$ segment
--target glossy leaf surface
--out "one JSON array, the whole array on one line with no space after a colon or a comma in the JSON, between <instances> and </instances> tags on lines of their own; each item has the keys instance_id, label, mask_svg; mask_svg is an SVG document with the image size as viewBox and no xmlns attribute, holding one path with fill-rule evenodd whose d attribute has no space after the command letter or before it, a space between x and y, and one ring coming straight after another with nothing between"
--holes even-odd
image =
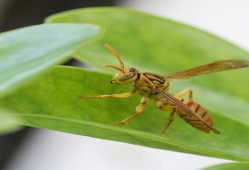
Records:
<instances>
[{"instance_id":1,"label":"glossy leaf surface","mask_svg":"<svg viewBox=\"0 0 249 170\"><path fill-rule=\"evenodd\" d=\"M24 81L28 78L32 77L37 74L44 71L53 65L58 63L62 63L71 57L69 56L85 44L89 43L92 39L98 35L100 30L97 26L90 25L74 24L43 24L45 25L40 25L23 28L7 32L0 34L0 91L1 95L8 92L8 90L15 87L20 85Z\"/></svg>"},{"instance_id":2,"label":"glossy leaf surface","mask_svg":"<svg viewBox=\"0 0 249 170\"><path fill-rule=\"evenodd\" d=\"M54 65L65 61L69 59L71 54L73 53L81 47L96 39L99 34L100 30L97 26L78 24L49 24L45 25L40 25L23 28L3 33L0 34L0 97L9 94L10 92L26 83L27 84L33 78L42 72L45 72ZM0 109L0 134L4 133L11 132L19 128L17 124L19 119L9 111Z\"/></svg>"}]
</instances>

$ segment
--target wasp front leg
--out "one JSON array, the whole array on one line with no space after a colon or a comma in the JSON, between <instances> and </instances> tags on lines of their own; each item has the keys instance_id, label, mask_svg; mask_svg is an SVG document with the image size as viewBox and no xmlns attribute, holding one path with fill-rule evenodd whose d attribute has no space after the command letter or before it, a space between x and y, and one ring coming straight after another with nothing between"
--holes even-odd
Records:
<instances>
[{"instance_id":1,"label":"wasp front leg","mask_svg":"<svg viewBox=\"0 0 249 170\"><path fill-rule=\"evenodd\" d=\"M136 108L136 110L135 114L132 115L126 118L119 122L112 124L115 125L124 124L137 116L142 113L144 106L148 101L149 99L147 97L143 97L140 103Z\"/></svg>"},{"instance_id":2,"label":"wasp front leg","mask_svg":"<svg viewBox=\"0 0 249 170\"><path fill-rule=\"evenodd\" d=\"M120 98L125 98L129 97L134 93L130 92L124 92L126 93L116 94L109 94L105 95L91 96L80 96L80 98L107 98L111 97Z\"/></svg>"},{"instance_id":3,"label":"wasp front leg","mask_svg":"<svg viewBox=\"0 0 249 170\"><path fill-rule=\"evenodd\" d=\"M127 98L131 96L131 95L137 91L138 90L134 87L133 86L130 92L127 92L119 94L108 94L104 95L92 96L85 96L81 95L80 98L108 98L112 97L117 98Z\"/></svg>"}]
</instances>

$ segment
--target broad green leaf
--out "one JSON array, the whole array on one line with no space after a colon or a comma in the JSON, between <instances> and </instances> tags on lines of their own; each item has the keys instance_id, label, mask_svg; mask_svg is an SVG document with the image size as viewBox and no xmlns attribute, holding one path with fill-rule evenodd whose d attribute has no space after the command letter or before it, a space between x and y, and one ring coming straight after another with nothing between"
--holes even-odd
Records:
<instances>
[{"instance_id":1,"label":"broad green leaf","mask_svg":"<svg viewBox=\"0 0 249 170\"><path fill-rule=\"evenodd\" d=\"M177 83L172 83L170 91L173 94L190 87L194 92L194 100L207 108L211 115L216 128L221 131L222 135L206 134L193 128L177 117L164 137L160 137L160 131L167 122L168 112L163 112L155 108L153 101L146 106L142 115L138 117L121 127L114 127L110 125L134 113L135 109L141 98L138 94L126 99L79 99L80 94L91 95L118 93L128 91L130 86L113 86L109 84L113 70L103 69L106 64L118 64L117 60L113 57L111 53L103 47L103 43L108 43L114 47L123 58L125 65L134 67L140 70L154 72L160 74L184 69L216 60L234 58L249 59L247 52L227 42L209 34L188 26L169 20L131 10L115 8L95 8L71 11L53 16L47 20L48 22L67 23L87 23L96 24L104 27L106 33L103 39L97 44L78 52L74 56L94 67L100 72L87 71L82 69L61 67L55 69L49 74L35 83L19 90L1 100L0 105L20 113L23 120L22 124L32 126L57 130L77 134L130 143L151 147L224 158L238 160L249 160L249 123L249 116L248 112L249 108L248 69L244 69L214 74L187 82Z\"/></svg>"},{"instance_id":2,"label":"broad green leaf","mask_svg":"<svg viewBox=\"0 0 249 170\"><path fill-rule=\"evenodd\" d=\"M122 57L126 66L136 67L141 71L154 72L160 74L177 71L217 60L226 59L245 59L249 60L249 56L248 52L230 43L210 34L189 26L166 19L133 10L116 8L92 8L71 11L53 16L47 19L47 22L54 23L90 23L99 25L105 28L106 33L103 40L96 45L92 46L86 50L81 51L77 54L77 58L95 67L99 70L113 74L113 70L104 69L103 65L110 64L114 64L119 65L117 61L108 50L103 47L103 44L107 43L113 46ZM181 143L189 149L193 147L199 148L200 153L216 156L220 156L212 152L220 152L230 155L226 157L231 159L241 157L248 159L249 149L248 137L249 107L249 81L248 77L249 69L240 69L240 70L217 73L187 82L177 83L172 82L170 92L174 94L186 88L191 88L194 92L194 100L199 103L210 111L216 128L220 130L222 134L218 136L209 135L204 138L202 134L191 130L187 130L185 125L174 126L182 130L177 132L172 129L166 136L173 140ZM128 109L121 104L118 110L131 113L138 101L139 100L129 100L134 106ZM101 89L108 89L107 85L101 83ZM143 123L137 123L136 127L143 126ZM158 123L163 120L156 116ZM94 94L102 94L97 92L100 88L99 86ZM155 110L148 113L154 115ZM107 90L101 93L111 93ZM114 100L112 106L119 100ZM101 113L104 108L98 108ZM142 132L149 132L146 128ZM144 116L146 120L150 121L150 119ZM152 129L152 124L147 127ZM166 118L168 114L163 117Z\"/></svg>"},{"instance_id":3,"label":"broad green leaf","mask_svg":"<svg viewBox=\"0 0 249 170\"><path fill-rule=\"evenodd\" d=\"M3 134L4 134L8 133L13 132L21 128L21 126L17 124L20 122L20 119L15 115L9 111L1 109L0 112L0 135Z\"/></svg>"},{"instance_id":4,"label":"broad green leaf","mask_svg":"<svg viewBox=\"0 0 249 170\"><path fill-rule=\"evenodd\" d=\"M120 8L91 8L71 11L55 15L46 20L50 23L88 23L100 25L105 29L105 36L98 44L91 47L76 54L77 58L102 71L113 74L113 69L103 69L106 64L114 64L118 65L117 61L112 55L103 45L107 43L113 46L122 57L126 66L138 68L141 71L145 71L163 74L189 68L218 60L227 59L245 59L249 60L249 56L248 52L236 46L217 37L192 27L166 19L140 12L132 10ZM249 114L249 81L248 77L249 69L243 69L239 70L214 74L188 82L178 83L172 83L171 92L176 93L186 88L191 88L194 92L194 98L205 107L226 117L230 118L248 126ZM227 103L233 103L233 105L228 106Z\"/></svg>"},{"instance_id":5,"label":"broad green leaf","mask_svg":"<svg viewBox=\"0 0 249 170\"><path fill-rule=\"evenodd\" d=\"M55 64L63 62L69 58L71 54L84 45L95 39L98 34L100 30L97 26L90 25L76 24L47 24L43 25L40 25L23 28L3 33L0 34L0 94L2 95L8 92L8 90L18 86L28 78L32 77L50 67Z\"/></svg>"},{"instance_id":6,"label":"broad green leaf","mask_svg":"<svg viewBox=\"0 0 249 170\"><path fill-rule=\"evenodd\" d=\"M123 99L116 99L112 98L106 99L80 99L80 95L92 95L124 92L129 90L129 86L115 86L108 84L112 76L97 72L84 70L79 68L63 67L59 67L54 69L51 73L32 84L0 100L0 106L8 108L20 113L22 120L21 124L31 126L50 129L111 140L119 141L151 147L191 153L218 157L230 159L243 160L249 158L248 144L249 142L249 127L219 114L216 112L212 112L212 118L217 122L217 127L222 133L221 135L209 134L204 133L193 128L177 117L165 136L161 137L160 133L167 120L168 113L156 109L152 101L146 106L142 115L136 118L123 126L111 126L111 124L117 122L126 117L134 113L136 105L138 104L141 97L137 94L129 98Z\"/></svg>"},{"instance_id":7,"label":"broad green leaf","mask_svg":"<svg viewBox=\"0 0 249 170\"><path fill-rule=\"evenodd\" d=\"M204 169L202 170L248 170L249 168L249 163L247 162L242 162L238 163L229 163L212 166Z\"/></svg>"}]
</instances>

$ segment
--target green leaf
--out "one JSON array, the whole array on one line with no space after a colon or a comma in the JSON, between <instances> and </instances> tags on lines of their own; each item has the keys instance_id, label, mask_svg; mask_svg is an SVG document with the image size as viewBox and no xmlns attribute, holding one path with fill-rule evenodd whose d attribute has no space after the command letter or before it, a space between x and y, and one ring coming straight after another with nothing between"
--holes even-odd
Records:
<instances>
[{"instance_id":1,"label":"green leaf","mask_svg":"<svg viewBox=\"0 0 249 170\"><path fill-rule=\"evenodd\" d=\"M229 163L212 166L204 169L202 170L248 170L249 168L249 163L247 162L242 162L238 163Z\"/></svg>"},{"instance_id":2,"label":"green leaf","mask_svg":"<svg viewBox=\"0 0 249 170\"><path fill-rule=\"evenodd\" d=\"M104 28L106 33L103 39L96 45L92 46L86 50L79 51L75 56L79 59L96 68L101 71L113 74L113 70L109 69L103 69L106 64L118 64L116 60L109 51L104 48L103 44L107 43L113 46L123 58L125 65L137 68L141 71L153 72L160 74L169 73L223 59L245 59L249 60L249 56L248 52L236 46L217 37L192 27L170 20L158 17L144 13L132 10L119 8L91 8L82 10L75 10L52 16L46 20L50 23L88 23L100 25ZM249 91L248 86L249 82L248 75L248 69L239 70L214 74L201 79L196 79L190 82L176 83L172 83L171 90L174 94L186 88L190 88L194 90L194 98L212 111L217 111L222 115L237 121L243 124L248 125L249 116L248 112L249 108L248 102ZM235 107L227 107L227 101L234 104Z\"/></svg>"},{"instance_id":3,"label":"green leaf","mask_svg":"<svg viewBox=\"0 0 249 170\"><path fill-rule=\"evenodd\" d=\"M137 68L142 71L154 72L160 74L177 71L217 60L228 59L249 59L248 52L230 43L210 34L189 26L170 20L154 16L133 10L116 8L92 8L88 9L71 11L53 16L47 19L47 22L60 23L80 23L85 22L100 25L105 28L106 32L104 39L92 47L78 53L77 58L95 67L99 70L113 74L113 70L109 69L104 70L103 66L107 64L118 64L117 61L108 50L104 49L103 44L108 43L114 47L122 57L126 66L131 66ZM186 88L191 88L194 92L194 100L199 103L210 111L213 118L215 127L223 133L219 136L209 136L205 138L198 132L185 130L187 125L175 126L181 129L179 133L173 130L169 131L167 136L174 140L183 142L188 147L192 146L203 149L200 153L216 156L220 156L212 153L217 151L230 155L225 157L231 159L241 157L248 159L249 151L248 135L249 107L248 69L242 69L234 71L224 72L214 74L187 82L177 83L172 82L170 92L175 94ZM106 89L108 85L101 84L101 88ZM122 111L127 112L125 107L119 106ZM96 94L102 94L97 92L99 88L96 88ZM102 93L110 93L108 90ZM136 126L142 126L141 122ZM113 102L118 102L115 98ZM128 113L133 113L130 109ZM163 120L157 118L159 122ZM100 107L99 110L104 110ZM136 102L131 100L132 103Z\"/></svg>"},{"instance_id":4,"label":"green leaf","mask_svg":"<svg viewBox=\"0 0 249 170\"><path fill-rule=\"evenodd\" d=\"M32 77L37 74L45 70L55 64L64 62L65 60L69 58L71 54L84 45L87 44L95 38L99 33L99 27L91 25L75 24L46 24L44 25L40 25L23 28L3 33L0 34L0 94L2 95L8 92L9 90L18 86L28 78Z\"/></svg>"},{"instance_id":5,"label":"green leaf","mask_svg":"<svg viewBox=\"0 0 249 170\"><path fill-rule=\"evenodd\" d=\"M63 67L57 67L49 74L29 86L22 88L14 94L7 96L0 101L0 106L12 109L19 113L23 121L21 124L36 127L45 128L77 134L112 140L136 144L151 147L191 153L240 160L248 159L249 155L248 151L249 135L248 133L249 127L221 115L216 112L211 113L214 120L218 122L217 127L222 133L221 135L209 134L204 133L193 128L177 117L165 136L161 138L160 131L166 123L168 114L159 110L154 107L154 103L150 102L145 108L143 114L123 126L111 126L111 124L117 122L133 113L141 97L137 94L129 98L123 99L115 99L111 98L105 99L80 99L80 95L92 95L124 92L129 90L129 86L118 86L114 87L108 83L112 76L96 72L84 70L79 68Z\"/></svg>"},{"instance_id":6,"label":"green leaf","mask_svg":"<svg viewBox=\"0 0 249 170\"><path fill-rule=\"evenodd\" d=\"M130 143L151 147L236 160L249 160L249 124L248 126L249 116L248 112L249 108L248 69L244 69L214 74L187 82L177 83L172 82L170 92L174 94L189 87L194 91L194 101L207 108L211 115L216 128L221 131L222 135L206 134L193 128L177 117L165 136L161 137L160 132L167 122L168 112L163 112L155 108L153 101L148 104L141 115L123 126L109 126L134 113L136 106L142 97L137 94L125 99L80 99L79 95L93 95L117 93L129 91L129 85L119 86L113 86L109 84L113 70L103 69L106 64L118 64L117 60L113 57L111 53L102 46L105 42L115 47L122 57L126 66L131 66L146 71L163 74L184 69L216 60L234 58L248 59L248 53L241 49L212 35L182 24L136 11L116 8L95 8L67 12L53 16L46 21L50 22L71 23L90 23L99 25L105 28L106 33L103 39L97 44L78 52L74 56L96 68L99 72L67 67L58 67L38 81L7 96L0 101L0 106L5 107L20 113L23 125L52 129L77 134Z\"/></svg>"},{"instance_id":7,"label":"green leaf","mask_svg":"<svg viewBox=\"0 0 249 170\"><path fill-rule=\"evenodd\" d=\"M0 112L0 135L5 134L12 132L13 132L20 129L21 127L21 126L17 124L20 122L20 119L15 115L9 111L1 109Z\"/></svg>"}]
</instances>

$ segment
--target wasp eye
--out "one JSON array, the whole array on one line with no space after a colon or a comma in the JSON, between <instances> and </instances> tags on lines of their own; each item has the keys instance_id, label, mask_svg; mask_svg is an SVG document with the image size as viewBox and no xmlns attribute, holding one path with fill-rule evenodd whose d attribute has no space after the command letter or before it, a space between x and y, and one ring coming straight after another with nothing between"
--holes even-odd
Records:
<instances>
[{"instance_id":1,"label":"wasp eye","mask_svg":"<svg viewBox=\"0 0 249 170\"><path fill-rule=\"evenodd\" d=\"M136 69L132 68L130 68L129 71L131 72L135 72Z\"/></svg>"},{"instance_id":2,"label":"wasp eye","mask_svg":"<svg viewBox=\"0 0 249 170\"><path fill-rule=\"evenodd\" d=\"M126 75L130 78L132 77L136 74L134 72L130 72Z\"/></svg>"}]
</instances>

